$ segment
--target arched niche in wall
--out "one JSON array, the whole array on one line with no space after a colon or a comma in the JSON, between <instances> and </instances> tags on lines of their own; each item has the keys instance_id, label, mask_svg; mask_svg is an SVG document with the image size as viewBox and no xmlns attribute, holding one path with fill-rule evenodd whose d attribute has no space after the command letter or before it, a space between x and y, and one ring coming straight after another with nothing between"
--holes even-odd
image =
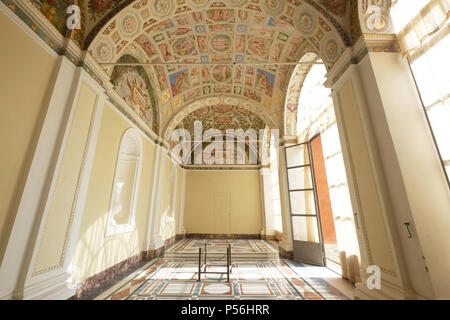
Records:
<instances>
[{"instance_id":1,"label":"arched niche in wall","mask_svg":"<svg viewBox=\"0 0 450 320\"><path fill-rule=\"evenodd\" d=\"M135 215L139 185L141 166L142 148L141 139L137 130L133 128L129 128L125 132L122 137L118 154L110 203L106 231L106 236L132 231L135 227Z\"/></svg>"}]
</instances>

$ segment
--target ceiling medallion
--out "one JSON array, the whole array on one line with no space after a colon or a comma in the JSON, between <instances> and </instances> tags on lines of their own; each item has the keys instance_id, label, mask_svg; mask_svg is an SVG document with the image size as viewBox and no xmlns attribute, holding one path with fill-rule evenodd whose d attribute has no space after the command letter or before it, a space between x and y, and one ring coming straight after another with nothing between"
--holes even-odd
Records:
<instances>
[{"instance_id":1,"label":"ceiling medallion","mask_svg":"<svg viewBox=\"0 0 450 320\"><path fill-rule=\"evenodd\" d=\"M265 0L265 4L268 10L269 11L273 14L278 15L276 14L280 14L283 12L285 0Z\"/></svg>"},{"instance_id":2,"label":"ceiling medallion","mask_svg":"<svg viewBox=\"0 0 450 320\"><path fill-rule=\"evenodd\" d=\"M315 28L315 22L313 17L309 13L305 12L304 12L300 14L299 19L299 28L303 33L308 34L312 34Z\"/></svg>"},{"instance_id":3,"label":"ceiling medallion","mask_svg":"<svg viewBox=\"0 0 450 320\"><path fill-rule=\"evenodd\" d=\"M322 54L321 54L324 59L325 60L329 62L334 62L336 61L338 57L340 52L339 47L337 43L334 39L328 39L323 42L324 44L321 51Z\"/></svg>"},{"instance_id":4,"label":"ceiling medallion","mask_svg":"<svg viewBox=\"0 0 450 320\"><path fill-rule=\"evenodd\" d=\"M217 34L219 35L214 35L211 39L211 48L218 52L227 52L231 51L232 46L233 42L232 38L228 35L224 34Z\"/></svg>"},{"instance_id":5,"label":"ceiling medallion","mask_svg":"<svg viewBox=\"0 0 450 320\"><path fill-rule=\"evenodd\" d=\"M120 30L123 35L129 38L133 38L138 35L138 34L140 30L140 23L139 19L136 15L132 14L127 14L120 20L119 27Z\"/></svg>"},{"instance_id":6,"label":"ceiling medallion","mask_svg":"<svg viewBox=\"0 0 450 320\"><path fill-rule=\"evenodd\" d=\"M172 0L155 0L151 2L155 13L160 17L165 17L169 15L172 11L174 6Z\"/></svg>"},{"instance_id":7,"label":"ceiling medallion","mask_svg":"<svg viewBox=\"0 0 450 320\"><path fill-rule=\"evenodd\" d=\"M101 41L96 48L94 52L94 55L97 60L101 63L109 62L112 60L113 54L113 50L112 46L109 42L105 41Z\"/></svg>"}]
</instances>

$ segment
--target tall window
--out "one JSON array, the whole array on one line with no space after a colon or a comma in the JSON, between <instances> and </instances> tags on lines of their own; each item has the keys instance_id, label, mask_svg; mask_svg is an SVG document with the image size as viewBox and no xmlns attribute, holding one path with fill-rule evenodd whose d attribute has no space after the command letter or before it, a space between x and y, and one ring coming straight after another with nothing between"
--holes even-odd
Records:
<instances>
[{"instance_id":1,"label":"tall window","mask_svg":"<svg viewBox=\"0 0 450 320\"><path fill-rule=\"evenodd\" d=\"M311 142L312 159L318 155L317 148L321 148L322 154L322 159L316 157L316 170L320 161L323 161L327 186L322 178L321 187L321 200L328 200L331 206L331 211L324 206L321 213L322 217L321 223L326 255L328 259L341 264L342 274L346 274L351 280L357 282L359 278L358 272L359 268L358 263L359 251L353 213L346 172L333 101L330 89L324 86L327 71L320 59L311 68L305 78L298 100L297 131L300 142ZM295 181L301 186L293 188L313 188L310 172L301 174L293 175L290 181ZM302 196L296 199L304 207L308 206L309 212L315 212L315 200L312 192L304 192ZM303 223L303 230L298 227L298 231L305 233L304 238L309 241L317 237L317 225ZM309 156L307 149L304 147L295 149L291 147L292 152L302 152L292 158L303 159L302 163L308 163ZM335 231L335 240L331 234L332 226ZM324 191L328 187L328 198ZM321 140L316 140L319 133Z\"/></svg>"},{"instance_id":2,"label":"tall window","mask_svg":"<svg viewBox=\"0 0 450 320\"><path fill-rule=\"evenodd\" d=\"M395 0L391 10L392 19L404 54L408 59L422 99L423 103L446 173L447 181L450 174L450 67L449 55L450 49L450 27L448 23L450 15L450 0Z\"/></svg>"},{"instance_id":3,"label":"tall window","mask_svg":"<svg viewBox=\"0 0 450 320\"><path fill-rule=\"evenodd\" d=\"M314 64L311 68L306 77L299 97L299 101L298 105L299 107L297 125L297 131L303 140L307 140L307 135L312 131L318 131L319 127L319 120L326 109L332 104L332 100L330 96L331 91L323 85L327 71L323 64ZM322 62L321 60L317 60L318 63Z\"/></svg>"},{"instance_id":4,"label":"tall window","mask_svg":"<svg viewBox=\"0 0 450 320\"><path fill-rule=\"evenodd\" d=\"M109 210L106 234L107 236L132 231L135 227L135 222L134 218L135 214L140 173L141 161L141 144L139 134L135 129L131 128L124 133L121 141L117 161Z\"/></svg>"}]
</instances>

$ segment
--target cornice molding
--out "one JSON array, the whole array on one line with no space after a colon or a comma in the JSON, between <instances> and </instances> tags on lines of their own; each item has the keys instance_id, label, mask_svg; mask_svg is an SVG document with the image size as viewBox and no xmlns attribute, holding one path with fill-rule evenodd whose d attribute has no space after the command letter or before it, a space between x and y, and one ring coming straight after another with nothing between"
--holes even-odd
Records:
<instances>
[{"instance_id":1,"label":"cornice molding","mask_svg":"<svg viewBox=\"0 0 450 320\"><path fill-rule=\"evenodd\" d=\"M355 44L353 47L347 47L326 75L327 79L324 85L330 89L352 64L358 64L369 52L392 53L397 53L401 52L399 43L395 34L363 34Z\"/></svg>"}]
</instances>

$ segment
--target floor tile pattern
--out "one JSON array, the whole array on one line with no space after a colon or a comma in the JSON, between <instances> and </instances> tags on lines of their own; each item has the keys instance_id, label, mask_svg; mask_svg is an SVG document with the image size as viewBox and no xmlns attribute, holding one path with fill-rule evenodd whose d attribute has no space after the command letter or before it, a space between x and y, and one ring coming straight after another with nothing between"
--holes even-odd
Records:
<instances>
[{"instance_id":1,"label":"floor tile pattern","mask_svg":"<svg viewBox=\"0 0 450 320\"><path fill-rule=\"evenodd\" d=\"M208 257L215 258L223 257L226 252L227 245L231 243L232 255L234 260L245 259L253 260L254 259L278 259L278 249L266 241L262 240L211 240L189 239L185 239L180 241L165 251L164 257L167 259L185 259L194 260L198 259L199 248L204 249L206 242L207 246Z\"/></svg>"},{"instance_id":2,"label":"floor tile pattern","mask_svg":"<svg viewBox=\"0 0 450 320\"><path fill-rule=\"evenodd\" d=\"M186 299L194 300L211 299L228 299L232 300L259 299L323 300L327 299L340 300L345 300L349 298L322 279L316 277L315 270L294 262L286 260L268 261L244 261L234 263L230 284L226 282L225 275L219 274L204 274L202 282L197 282L197 264L187 261L175 261L162 258L157 259L133 279L103 298L105 299L120 300L128 299L133 300ZM213 266L209 271L216 272Z\"/></svg>"}]
</instances>

